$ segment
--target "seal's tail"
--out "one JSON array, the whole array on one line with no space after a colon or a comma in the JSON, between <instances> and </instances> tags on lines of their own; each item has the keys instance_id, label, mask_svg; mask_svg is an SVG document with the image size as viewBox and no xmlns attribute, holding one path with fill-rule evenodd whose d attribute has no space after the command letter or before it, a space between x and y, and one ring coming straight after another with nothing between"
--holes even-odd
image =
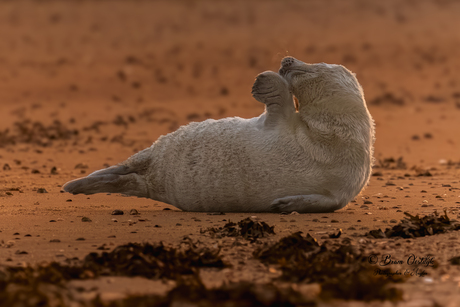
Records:
<instances>
[{"instance_id":1,"label":"seal's tail","mask_svg":"<svg viewBox=\"0 0 460 307\"><path fill-rule=\"evenodd\" d=\"M124 165L118 165L96 171L85 177L68 182L61 188L66 192L74 194L92 194L105 192L106 193L119 193L131 196L145 197L149 197L148 190L145 180L131 167Z\"/></svg>"}]
</instances>

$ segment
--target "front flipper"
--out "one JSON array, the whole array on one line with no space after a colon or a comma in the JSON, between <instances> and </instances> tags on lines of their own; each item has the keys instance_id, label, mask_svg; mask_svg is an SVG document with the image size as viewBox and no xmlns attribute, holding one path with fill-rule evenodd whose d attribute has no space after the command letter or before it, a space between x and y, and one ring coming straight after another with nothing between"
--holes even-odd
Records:
<instances>
[{"instance_id":1,"label":"front flipper","mask_svg":"<svg viewBox=\"0 0 460 307\"><path fill-rule=\"evenodd\" d=\"M288 83L277 73L270 71L266 71L257 76L252 89L252 95L256 100L265 104L267 116L265 122L268 125L276 125L281 120L288 120L296 111L292 94L290 93Z\"/></svg>"},{"instance_id":2,"label":"front flipper","mask_svg":"<svg viewBox=\"0 0 460 307\"><path fill-rule=\"evenodd\" d=\"M148 188L144 179L132 169L125 165L118 165L94 172L86 177L67 182L63 187L64 191L74 194L92 194L104 192L107 193L119 193L131 196L145 197L149 198Z\"/></svg>"},{"instance_id":3,"label":"front flipper","mask_svg":"<svg viewBox=\"0 0 460 307\"><path fill-rule=\"evenodd\" d=\"M341 208L347 204L340 203L329 197L317 194L312 194L310 195L302 195L290 196L276 199L272 202L271 207L271 212L290 212L295 211L301 213L321 213L332 212Z\"/></svg>"}]
</instances>

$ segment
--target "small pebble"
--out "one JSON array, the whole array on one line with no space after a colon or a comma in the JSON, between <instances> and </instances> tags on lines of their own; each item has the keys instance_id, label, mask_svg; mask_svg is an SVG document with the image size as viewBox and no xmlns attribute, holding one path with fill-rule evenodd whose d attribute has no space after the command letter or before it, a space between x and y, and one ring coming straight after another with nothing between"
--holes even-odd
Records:
<instances>
[{"instance_id":1,"label":"small pebble","mask_svg":"<svg viewBox=\"0 0 460 307\"><path fill-rule=\"evenodd\" d=\"M121 210L120 210L116 209L118 210L113 210L111 214L112 215L122 215L125 213Z\"/></svg>"},{"instance_id":2,"label":"small pebble","mask_svg":"<svg viewBox=\"0 0 460 307\"><path fill-rule=\"evenodd\" d=\"M81 221L84 222L92 222L92 220L90 218L86 217L82 217Z\"/></svg>"},{"instance_id":3,"label":"small pebble","mask_svg":"<svg viewBox=\"0 0 460 307\"><path fill-rule=\"evenodd\" d=\"M42 188L38 188L40 189L37 189L37 193L48 193L46 189Z\"/></svg>"},{"instance_id":4,"label":"small pebble","mask_svg":"<svg viewBox=\"0 0 460 307\"><path fill-rule=\"evenodd\" d=\"M58 239L51 239L50 242L53 243L57 243L62 242Z\"/></svg>"},{"instance_id":5,"label":"small pebble","mask_svg":"<svg viewBox=\"0 0 460 307\"><path fill-rule=\"evenodd\" d=\"M207 215L225 215L225 213L223 212L209 212L211 213L207 213Z\"/></svg>"}]
</instances>

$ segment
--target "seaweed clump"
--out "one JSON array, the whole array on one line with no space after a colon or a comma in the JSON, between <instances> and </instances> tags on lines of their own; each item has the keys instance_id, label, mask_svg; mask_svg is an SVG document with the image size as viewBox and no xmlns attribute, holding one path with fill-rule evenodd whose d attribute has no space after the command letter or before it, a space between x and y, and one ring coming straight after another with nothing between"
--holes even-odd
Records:
<instances>
[{"instance_id":1,"label":"seaweed clump","mask_svg":"<svg viewBox=\"0 0 460 307\"><path fill-rule=\"evenodd\" d=\"M400 170L404 170L407 169L407 165L405 161L404 162L403 157L400 157L396 159L392 157L388 157L390 158L379 159L374 167L375 168L379 168L395 170L396 169Z\"/></svg>"},{"instance_id":2,"label":"seaweed clump","mask_svg":"<svg viewBox=\"0 0 460 307\"><path fill-rule=\"evenodd\" d=\"M4 281L12 282L17 284L28 285L29 281L37 279L42 282L54 284L73 279L84 279L102 276L140 276L153 279L165 278L170 279L177 279L184 275L195 275L198 268L207 267L222 268L227 266L223 261L219 250L212 250L206 247L197 247L191 243L191 247L183 251L178 248L166 248L161 242L158 244L142 243L144 244L130 243L116 247L112 252L90 253L81 261L77 259L68 259L66 264L52 262L45 266L31 267L8 267L2 274Z\"/></svg>"},{"instance_id":3,"label":"seaweed clump","mask_svg":"<svg viewBox=\"0 0 460 307\"><path fill-rule=\"evenodd\" d=\"M205 288L201 282L198 280L193 283L183 284L179 284L164 296L151 295L149 296L133 296L122 300L107 302L103 302L98 298L92 301L92 306L103 307L119 307L138 306L142 307L159 306L195 306L212 307L217 306L240 307L267 306L317 306L316 302L305 297L300 293L294 290L290 287L281 288L272 283L264 284L257 284L246 282L242 282L226 284L218 288L210 289Z\"/></svg>"},{"instance_id":4,"label":"seaweed clump","mask_svg":"<svg viewBox=\"0 0 460 307\"><path fill-rule=\"evenodd\" d=\"M264 237L270 234L275 234L274 229L275 226L269 226L267 223L254 221L250 218L247 218L236 223L230 221L223 226L218 228L212 227L199 231L202 233L210 232L211 237L236 237L240 236L247 240L254 242L259 238Z\"/></svg>"},{"instance_id":5,"label":"seaweed clump","mask_svg":"<svg viewBox=\"0 0 460 307\"><path fill-rule=\"evenodd\" d=\"M444 215L440 215L436 212L433 214L420 217L418 214L414 216L407 212L403 213L407 216L399 223L391 228L387 228L384 232L381 229L369 231L366 235L376 238L389 238L394 237L411 238L429 236L437 234L446 233L446 232L460 229L460 224L456 221L449 218L446 211L444 211Z\"/></svg>"},{"instance_id":6,"label":"seaweed clump","mask_svg":"<svg viewBox=\"0 0 460 307\"><path fill-rule=\"evenodd\" d=\"M0 273L0 306L19 306L17 302L21 302L21 306L55 306L86 305L76 299L66 285L66 281L74 279L88 279L100 276L140 276L152 279L166 278L181 281L188 278L192 280L199 280L198 269L205 267L222 268L227 266L223 261L219 250L212 250L206 247L198 247L189 240L187 249L165 247L161 242L157 244L143 243L144 244L132 243L119 246L110 252L96 253L90 253L83 260L68 259L65 264L54 262L36 267L8 267Z\"/></svg>"},{"instance_id":7,"label":"seaweed clump","mask_svg":"<svg viewBox=\"0 0 460 307\"><path fill-rule=\"evenodd\" d=\"M291 282L318 283L322 286L320 295L323 299L368 300L386 300L397 301L402 299L402 291L393 287L389 287L388 284L403 281L402 277L397 275L383 276L377 273L377 268L368 263L368 258L357 250L347 239L333 249L322 245L309 235L303 237L297 232L271 245L267 244L254 252L254 256L266 264L279 265L282 271L280 279Z\"/></svg>"},{"instance_id":8,"label":"seaweed clump","mask_svg":"<svg viewBox=\"0 0 460 307\"><path fill-rule=\"evenodd\" d=\"M0 148L9 145L14 145L18 143L23 143L34 144L45 147L51 145L52 141L63 140L69 140L74 139L79 135L79 131L76 129L70 129L60 122L61 121L56 120L48 126L40 122L28 120L14 122L12 129L5 129L4 131L0 131Z\"/></svg>"}]
</instances>

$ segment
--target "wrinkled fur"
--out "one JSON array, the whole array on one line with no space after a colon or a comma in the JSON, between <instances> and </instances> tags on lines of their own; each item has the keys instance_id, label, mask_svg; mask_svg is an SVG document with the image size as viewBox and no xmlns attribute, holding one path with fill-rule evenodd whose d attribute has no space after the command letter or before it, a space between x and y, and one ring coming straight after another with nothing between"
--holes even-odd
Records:
<instances>
[{"instance_id":1,"label":"wrinkled fur","mask_svg":"<svg viewBox=\"0 0 460 307\"><path fill-rule=\"evenodd\" d=\"M374 135L373 121L366 107L361 87L353 74L341 65L307 64L289 57L283 59L279 74L267 71L257 77L253 87L253 97L266 105L265 112L257 118L243 119L238 117L190 123L174 132L160 138L150 147L136 154L118 165L95 172L84 178L69 182L62 188L67 192L88 194L107 192L146 197L165 202L187 211L266 212L296 211L301 212L329 212L342 208L359 193L367 183L371 172ZM292 95L299 99L299 113L295 108Z\"/></svg>"}]
</instances>

